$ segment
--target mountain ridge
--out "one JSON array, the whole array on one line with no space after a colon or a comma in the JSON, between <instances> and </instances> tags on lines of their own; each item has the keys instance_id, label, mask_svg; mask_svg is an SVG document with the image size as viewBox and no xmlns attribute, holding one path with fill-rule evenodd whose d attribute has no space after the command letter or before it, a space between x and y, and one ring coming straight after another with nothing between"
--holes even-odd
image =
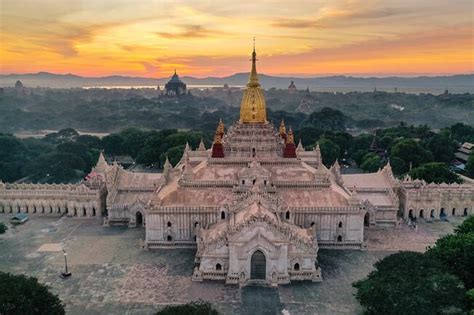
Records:
<instances>
[{"instance_id":1,"label":"mountain ridge","mask_svg":"<svg viewBox=\"0 0 474 315\"><path fill-rule=\"evenodd\" d=\"M260 73L259 78L263 88L286 88L293 80L299 89L304 89L308 86L312 88L346 88L350 87L369 88L430 88L439 89L460 88L468 92L474 92L474 74L462 74L435 76L425 76L407 77L399 76L377 77L365 77L338 75L315 77L279 76L272 76ZM39 73L15 74L8 74L0 75L0 86L4 87L13 86L18 79L27 87L73 88L103 86L162 86L170 79L119 75L96 77L81 76L73 74L58 74L47 72L37 72ZM221 86L225 83L231 86L245 86L248 78L248 73L236 73L230 76L220 77L209 77L199 78L188 76L180 77L187 85L212 85Z\"/></svg>"}]
</instances>

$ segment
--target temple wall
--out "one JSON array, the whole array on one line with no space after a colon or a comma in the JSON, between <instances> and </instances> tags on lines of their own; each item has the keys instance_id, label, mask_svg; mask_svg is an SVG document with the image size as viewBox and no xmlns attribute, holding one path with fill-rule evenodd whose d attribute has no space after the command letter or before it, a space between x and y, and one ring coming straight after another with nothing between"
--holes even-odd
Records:
<instances>
[{"instance_id":1,"label":"temple wall","mask_svg":"<svg viewBox=\"0 0 474 315\"><path fill-rule=\"evenodd\" d=\"M300 227L309 228L315 225L316 235L318 242L329 242L348 243L352 244L357 243L361 244L363 241L364 217L365 212L346 213L339 211L334 214L327 213L322 214L318 213L296 213L294 223Z\"/></svg>"},{"instance_id":2,"label":"temple wall","mask_svg":"<svg viewBox=\"0 0 474 315\"><path fill-rule=\"evenodd\" d=\"M219 209L202 209L202 213L194 209L183 208L175 213L170 209L166 211L164 209L148 211L146 213L146 238L147 242L156 246L172 247L174 245L178 246L186 244L195 246L195 239L196 233L195 224L197 223L202 227L207 227L221 220L221 213ZM345 244L351 247L359 248L363 241L364 223L364 219L365 211L345 213L338 210L336 214L324 213L326 214L310 213L295 213L293 217L288 221L304 228L311 228L314 222L318 242L323 242L325 247L340 247ZM167 237L170 236L171 240Z\"/></svg>"},{"instance_id":3,"label":"temple wall","mask_svg":"<svg viewBox=\"0 0 474 315\"><path fill-rule=\"evenodd\" d=\"M0 192L0 212L5 213L27 213L33 215L62 215L66 214L72 216L86 217L95 216L101 216L105 209L106 189L102 187L95 189L90 189L76 185L23 184L25 185L7 184L1 183Z\"/></svg>"},{"instance_id":4,"label":"temple wall","mask_svg":"<svg viewBox=\"0 0 474 315\"><path fill-rule=\"evenodd\" d=\"M162 245L167 247L173 244L177 246L181 244L195 246L196 226L206 227L220 220L220 213L217 208L182 208L174 213L172 209L166 209L146 211L146 240L152 247Z\"/></svg>"},{"instance_id":5,"label":"temple wall","mask_svg":"<svg viewBox=\"0 0 474 315\"><path fill-rule=\"evenodd\" d=\"M433 185L419 186L403 187L400 193L400 215L405 219L423 218L428 219L439 219L444 217L457 216L465 216L474 214L474 187L467 185L444 185L447 186Z\"/></svg>"}]
</instances>

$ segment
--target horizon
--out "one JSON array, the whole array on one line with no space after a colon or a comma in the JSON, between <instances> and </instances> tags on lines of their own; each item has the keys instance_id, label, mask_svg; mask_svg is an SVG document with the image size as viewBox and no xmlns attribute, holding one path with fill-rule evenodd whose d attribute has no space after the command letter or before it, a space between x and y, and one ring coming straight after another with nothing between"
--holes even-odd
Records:
<instances>
[{"instance_id":1,"label":"horizon","mask_svg":"<svg viewBox=\"0 0 474 315\"><path fill-rule=\"evenodd\" d=\"M332 74L319 74L300 76L297 74L275 74L259 73L259 76L264 76L277 78L312 79L335 77L360 78L367 79L374 78L378 79L391 78L407 78L436 77L440 77L465 76L474 75L474 71L469 73L420 73L380 74L360 74L356 73L352 74L350 73L340 74L336 73ZM140 76L121 74L110 74L93 76L85 75L80 75L73 73L57 73L45 71L37 71L39 72L11 73L0 73L0 76L12 76L35 75L39 75L43 74L47 75L70 76L74 76L84 78L88 78L97 79L111 77L124 77L155 80L168 80L172 75L156 77L146 76ZM216 78L214 79L226 78L238 75L248 75L250 72L238 72L224 76L205 76L181 75L177 72L178 75L183 78L201 79Z\"/></svg>"},{"instance_id":2,"label":"horizon","mask_svg":"<svg viewBox=\"0 0 474 315\"><path fill-rule=\"evenodd\" d=\"M40 4L25 0L4 0L1 15L2 59L1 74L46 72L60 74L73 73L78 76L99 77L116 75L142 77L166 78L176 69L181 76L204 77L222 77L249 71L252 37L256 37L259 73L274 76L318 77L340 75L365 77L454 75L473 72L472 53L472 6L470 1L461 0L453 4L442 1L391 2L351 0L332 1L324 0L300 2L289 7L286 1L275 1L272 5L243 1L236 3L228 1L214 2L179 2L174 5L159 0L140 3L125 0L95 2L91 0L67 3L50 0Z\"/></svg>"}]
</instances>

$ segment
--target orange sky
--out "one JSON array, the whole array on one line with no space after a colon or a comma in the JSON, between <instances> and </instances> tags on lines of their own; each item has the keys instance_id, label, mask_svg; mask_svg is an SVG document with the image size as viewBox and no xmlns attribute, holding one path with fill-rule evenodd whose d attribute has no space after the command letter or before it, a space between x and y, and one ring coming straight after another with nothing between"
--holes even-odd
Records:
<instances>
[{"instance_id":1,"label":"orange sky","mask_svg":"<svg viewBox=\"0 0 474 315\"><path fill-rule=\"evenodd\" d=\"M168 77L175 67L181 75L203 76L222 76L249 71L249 59L253 36L257 37L258 72L274 75L296 75L305 76L335 74L380 75L448 74L473 72L473 11L473 2L468 0L377 0L245 1L204 1L62 0L0 0L0 73L26 73L42 71L93 76L120 74L137 76Z\"/></svg>"}]
</instances>

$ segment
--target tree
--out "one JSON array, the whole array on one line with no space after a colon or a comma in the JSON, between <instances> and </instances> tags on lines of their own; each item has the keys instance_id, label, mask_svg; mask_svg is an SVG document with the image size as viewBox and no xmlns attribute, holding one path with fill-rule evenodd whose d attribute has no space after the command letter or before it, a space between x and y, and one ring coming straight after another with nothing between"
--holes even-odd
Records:
<instances>
[{"instance_id":1,"label":"tree","mask_svg":"<svg viewBox=\"0 0 474 315\"><path fill-rule=\"evenodd\" d=\"M167 306L162 310L157 312L157 315L216 315L218 314L217 310L213 309L209 302L204 302L201 301L197 302L192 302L187 304L174 306Z\"/></svg>"},{"instance_id":2,"label":"tree","mask_svg":"<svg viewBox=\"0 0 474 315\"><path fill-rule=\"evenodd\" d=\"M71 153L64 153L54 152L52 153L45 154L30 162L25 168L24 172L29 175L30 179L36 181L42 181L58 183L69 182L79 179L84 175L83 171L86 167L84 161L79 157Z\"/></svg>"},{"instance_id":3,"label":"tree","mask_svg":"<svg viewBox=\"0 0 474 315\"><path fill-rule=\"evenodd\" d=\"M380 157L377 154L373 153L368 153L363 157L362 162L360 166L365 172L375 172L380 169L382 165L382 161Z\"/></svg>"},{"instance_id":4,"label":"tree","mask_svg":"<svg viewBox=\"0 0 474 315\"><path fill-rule=\"evenodd\" d=\"M474 153L471 153L468 159L467 163L465 167L466 175L469 177L474 178Z\"/></svg>"},{"instance_id":5,"label":"tree","mask_svg":"<svg viewBox=\"0 0 474 315\"><path fill-rule=\"evenodd\" d=\"M102 140L105 151L108 154L115 155L119 155L123 153L123 138L118 134L110 134L112 135L105 136Z\"/></svg>"},{"instance_id":6,"label":"tree","mask_svg":"<svg viewBox=\"0 0 474 315\"><path fill-rule=\"evenodd\" d=\"M88 148L93 148L99 150L101 150L103 147L101 139L99 137L90 135L81 135L77 137L76 141L79 143L85 144Z\"/></svg>"},{"instance_id":7,"label":"tree","mask_svg":"<svg viewBox=\"0 0 474 315\"><path fill-rule=\"evenodd\" d=\"M426 163L412 169L409 174L412 178L421 179L425 180L426 182L443 183L461 183L461 180L458 175L453 172L448 168L446 164L437 162L430 163Z\"/></svg>"},{"instance_id":8,"label":"tree","mask_svg":"<svg viewBox=\"0 0 474 315\"><path fill-rule=\"evenodd\" d=\"M349 150L349 155L351 156L356 152L360 150L364 150L367 152L369 151L371 144L373 140L374 136L369 134L364 134L356 136L352 139Z\"/></svg>"},{"instance_id":9,"label":"tree","mask_svg":"<svg viewBox=\"0 0 474 315\"><path fill-rule=\"evenodd\" d=\"M178 146L172 148L165 152L167 153L159 157L161 158L162 165L166 157L167 156L171 164L174 166L180 161L184 151L184 146Z\"/></svg>"},{"instance_id":10,"label":"tree","mask_svg":"<svg viewBox=\"0 0 474 315\"><path fill-rule=\"evenodd\" d=\"M450 139L449 134L444 132L435 134L425 142L427 149L431 151L432 154L435 161L447 163L451 162L455 158L454 154L456 150L456 146L454 142Z\"/></svg>"},{"instance_id":11,"label":"tree","mask_svg":"<svg viewBox=\"0 0 474 315\"><path fill-rule=\"evenodd\" d=\"M360 166L363 162L364 161L364 157L369 153L367 150L357 150L351 155L352 159L356 162L356 164Z\"/></svg>"},{"instance_id":12,"label":"tree","mask_svg":"<svg viewBox=\"0 0 474 315\"><path fill-rule=\"evenodd\" d=\"M84 167L82 171L86 172L86 171L90 170L96 160L96 159L93 160L88 148L85 144L77 142L63 142L57 146L57 151L60 153L68 153L73 155L78 158L79 158L83 161Z\"/></svg>"},{"instance_id":13,"label":"tree","mask_svg":"<svg viewBox=\"0 0 474 315\"><path fill-rule=\"evenodd\" d=\"M122 150L133 158L136 158L140 150L143 146L145 142L146 137L146 133L139 129L135 128L128 128L120 132L120 135L123 140L122 145Z\"/></svg>"},{"instance_id":14,"label":"tree","mask_svg":"<svg viewBox=\"0 0 474 315\"><path fill-rule=\"evenodd\" d=\"M352 284L357 289L356 297L369 315L388 314L412 314L421 315L442 314L448 310L461 313L465 307L465 297L466 291L461 281L455 276L444 271L438 261L430 256L413 252L400 252L386 257L375 264L375 270L370 273L367 278Z\"/></svg>"},{"instance_id":15,"label":"tree","mask_svg":"<svg viewBox=\"0 0 474 315\"><path fill-rule=\"evenodd\" d=\"M333 131L345 131L347 118L343 113L338 110L331 109L331 108L326 107L317 112L312 112L309 116L303 123L304 126L317 128L317 129Z\"/></svg>"},{"instance_id":16,"label":"tree","mask_svg":"<svg viewBox=\"0 0 474 315\"><path fill-rule=\"evenodd\" d=\"M470 289L467 293L467 296L470 303L470 313L468 314L474 315L474 289Z\"/></svg>"},{"instance_id":17,"label":"tree","mask_svg":"<svg viewBox=\"0 0 474 315\"><path fill-rule=\"evenodd\" d=\"M423 163L431 162L433 159L431 152L424 149L418 142L413 139L403 139L395 144L390 151L390 159L399 158L404 161L406 168L401 171L405 172L408 171L408 167L411 163L413 167L417 167L419 165Z\"/></svg>"},{"instance_id":18,"label":"tree","mask_svg":"<svg viewBox=\"0 0 474 315\"><path fill-rule=\"evenodd\" d=\"M461 234L474 233L474 215L471 215L463 221L455 230L456 235L457 234Z\"/></svg>"},{"instance_id":19,"label":"tree","mask_svg":"<svg viewBox=\"0 0 474 315\"><path fill-rule=\"evenodd\" d=\"M394 173L399 175L404 173L407 168L404 160L403 160L398 157L392 157L390 161L391 166Z\"/></svg>"},{"instance_id":20,"label":"tree","mask_svg":"<svg viewBox=\"0 0 474 315\"><path fill-rule=\"evenodd\" d=\"M456 140L461 143L466 142L474 142L474 127L461 123L456 123L449 128L452 136L452 139Z\"/></svg>"},{"instance_id":21,"label":"tree","mask_svg":"<svg viewBox=\"0 0 474 315\"><path fill-rule=\"evenodd\" d=\"M330 140L322 138L319 142L323 163L328 167L329 167L334 164L334 163L339 156L340 154L340 150L339 146Z\"/></svg>"},{"instance_id":22,"label":"tree","mask_svg":"<svg viewBox=\"0 0 474 315\"><path fill-rule=\"evenodd\" d=\"M2 222L0 222L0 234L4 234L8 229L8 227Z\"/></svg>"},{"instance_id":23,"label":"tree","mask_svg":"<svg viewBox=\"0 0 474 315\"><path fill-rule=\"evenodd\" d=\"M295 133L297 134L297 138L301 139L303 146L308 146L313 144L320 138L323 133L323 131L319 129L311 127L305 127Z\"/></svg>"},{"instance_id":24,"label":"tree","mask_svg":"<svg viewBox=\"0 0 474 315\"><path fill-rule=\"evenodd\" d=\"M59 144L64 142L68 142L75 141L79 135L79 133L75 130L71 128L65 128L67 129L62 129L57 132L47 134L44 138L45 141L48 142L55 144Z\"/></svg>"},{"instance_id":25,"label":"tree","mask_svg":"<svg viewBox=\"0 0 474 315\"><path fill-rule=\"evenodd\" d=\"M55 295L49 292L47 287L39 283L36 278L0 272L0 314L30 314L34 315L47 314L65 314L64 306L59 298Z\"/></svg>"},{"instance_id":26,"label":"tree","mask_svg":"<svg viewBox=\"0 0 474 315\"><path fill-rule=\"evenodd\" d=\"M448 235L438 239L434 247L428 250L429 255L442 262L446 270L458 276L464 283L467 289L474 289L474 233L472 230L472 218L469 219L465 226L461 225L456 233Z\"/></svg>"}]
</instances>

